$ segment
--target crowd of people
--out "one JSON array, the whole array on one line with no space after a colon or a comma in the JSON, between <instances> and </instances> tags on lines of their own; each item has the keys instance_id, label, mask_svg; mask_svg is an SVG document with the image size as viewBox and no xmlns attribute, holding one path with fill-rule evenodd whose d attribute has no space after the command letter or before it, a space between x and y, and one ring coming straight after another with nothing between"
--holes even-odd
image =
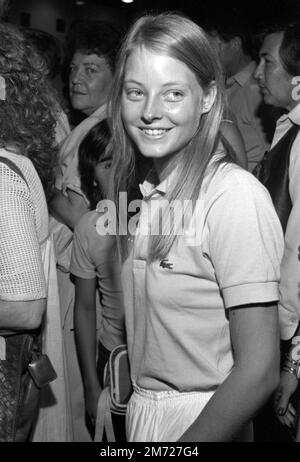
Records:
<instances>
[{"instance_id":1,"label":"crowd of people","mask_svg":"<svg viewBox=\"0 0 300 462\"><path fill-rule=\"evenodd\" d=\"M167 13L141 15L126 32L112 23L89 19L75 23L67 41L68 79L66 99L57 83L62 51L55 40L42 31L24 30L3 21L0 28L0 441L97 441L97 422L101 416L106 367L114 347L127 344L132 390L125 416L111 412L117 442L300 441L298 383L300 376L300 342L298 208L300 213L300 101L298 88L300 71L300 22L272 27L261 32L259 50L253 49L247 35L235 25L200 25L180 13ZM25 387L24 374L34 369L27 381L35 390L31 408L24 408L26 391L16 394L16 413L3 401L12 403L11 366L23 361L25 340L30 345L28 357L14 384ZM110 438L104 431L103 442Z\"/></svg>"}]
</instances>

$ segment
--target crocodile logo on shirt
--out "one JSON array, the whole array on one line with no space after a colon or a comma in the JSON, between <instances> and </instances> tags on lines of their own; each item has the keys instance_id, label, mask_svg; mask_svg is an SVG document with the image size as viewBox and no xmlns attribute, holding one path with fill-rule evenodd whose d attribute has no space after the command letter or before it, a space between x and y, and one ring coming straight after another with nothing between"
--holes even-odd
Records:
<instances>
[{"instance_id":1,"label":"crocodile logo on shirt","mask_svg":"<svg viewBox=\"0 0 300 462\"><path fill-rule=\"evenodd\" d=\"M169 262L167 259L163 259L162 261L161 259L159 266L163 268L172 269L173 269L173 263Z\"/></svg>"}]
</instances>

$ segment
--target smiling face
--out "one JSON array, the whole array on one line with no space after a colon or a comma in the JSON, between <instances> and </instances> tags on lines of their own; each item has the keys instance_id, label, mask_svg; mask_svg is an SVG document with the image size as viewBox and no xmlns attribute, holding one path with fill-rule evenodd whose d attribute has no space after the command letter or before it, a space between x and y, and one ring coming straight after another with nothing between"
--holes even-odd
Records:
<instances>
[{"instance_id":1,"label":"smiling face","mask_svg":"<svg viewBox=\"0 0 300 462\"><path fill-rule=\"evenodd\" d=\"M169 160L175 156L180 155L197 130L202 112L209 110L211 106L198 82L194 73L182 62L172 57L151 52L144 48L136 48L130 55L126 63L121 103L122 119L128 134L144 156L152 158L158 170L159 164Z\"/></svg>"},{"instance_id":2,"label":"smiling face","mask_svg":"<svg viewBox=\"0 0 300 462\"><path fill-rule=\"evenodd\" d=\"M73 108L81 111L88 115L92 114L94 112L105 103L109 92L113 74L105 58L99 56L95 54L85 54L81 52L76 52L74 55L71 63L69 79L69 91L71 102Z\"/></svg>"},{"instance_id":3,"label":"smiling face","mask_svg":"<svg viewBox=\"0 0 300 462\"><path fill-rule=\"evenodd\" d=\"M283 32L273 33L266 36L260 51L260 61L255 73L255 76L260 86L264 99L265 103L291 110L297 103L292 96L294 86L292 84L292 77L284 68L280 56L280 48L283 38Z\"/></svg>"}]
</instances>

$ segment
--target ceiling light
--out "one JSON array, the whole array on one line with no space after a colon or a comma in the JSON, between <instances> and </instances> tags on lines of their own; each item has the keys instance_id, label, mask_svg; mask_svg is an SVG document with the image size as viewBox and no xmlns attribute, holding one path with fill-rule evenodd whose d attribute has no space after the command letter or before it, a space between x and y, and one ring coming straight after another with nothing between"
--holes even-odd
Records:
<instances>
[{"instance_id":1,"label":"ceiling light","mask_svg":"<svg viewBox=\"0 0 300 462\"><path fill-rule=\"evenodd\" d=\"M124 3L128 3L126 4L133 3L134 0L120 0Z\"/></svg>"}]
</instances>

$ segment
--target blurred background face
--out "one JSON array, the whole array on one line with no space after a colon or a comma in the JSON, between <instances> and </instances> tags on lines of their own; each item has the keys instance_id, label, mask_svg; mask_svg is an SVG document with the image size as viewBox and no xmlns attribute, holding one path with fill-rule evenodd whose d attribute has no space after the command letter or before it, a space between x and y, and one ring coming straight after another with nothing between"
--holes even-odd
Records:
<instances>
[{"instance_id":1,"label":"blurred background face","mask_svg":"<svg viewBox=\"0 0 300 462\"><path fill-rule=\"evenodd\" d=\"M232 62L235 58L235 48L232 41L227 42L220 37L216 31L211 31L208 35L211 42L217 51L221 63L223 67L224 71L226 75L230 75L231 73L230 71L232 66Z\"/></svg>"},{"instance_id":2,"label":"blurred background face","mask_svg":"<svg viewBox=\"0 0 300 462\"><path fill-rule=\"evenodd\" d=\"M77 51L74 55L70 66L69 85L69 93L72 105L74 109L81 111L87 115L90 115L106 102L110 87L113 75L111 70L105 58L99 56L95 54L87 54Z\"/></svg>"},{"instance_id":3,"label":"blurred background face","mask_svg":"<svg viewBox=\"0 0 300 462\"><path fill-rule=\"evenodd\" d=\"M292 99L293 84L292 83L292 76L284 69L279 52L283 37L283 32L273 33L266 36L260 51L260 61L255 73L255 76L258 81L265 103L275 106L285 108L289 110L298 103Z\"/></svg>"},{"instance_id":4,"label":"blurred background face","mask_svg":"<svg viewBox=\"0 0 300 462\"><path fill-rule=\"evenodd\" d=\"M131 53L126 64L121 103L122 117L127 132L144 156L152 158L156 164L164 158L180 154L197 130L203 109L203 92L193 72L182 62L169 56L153 53L144 48L138 48Z\"/></svg>"},{"instance_id":5,"label":"blurred background face","mask_svg":"<svg viewBox=\"0 0 300 462\"><path fill-rule=\"evenodd\" d=\"M94 174L95 180L98 186L102 192L105 198L107 196L111 171L112 159L103 157L105 158L101 159L100 159L95 168Z\"/></svg>"}]
</instances>

